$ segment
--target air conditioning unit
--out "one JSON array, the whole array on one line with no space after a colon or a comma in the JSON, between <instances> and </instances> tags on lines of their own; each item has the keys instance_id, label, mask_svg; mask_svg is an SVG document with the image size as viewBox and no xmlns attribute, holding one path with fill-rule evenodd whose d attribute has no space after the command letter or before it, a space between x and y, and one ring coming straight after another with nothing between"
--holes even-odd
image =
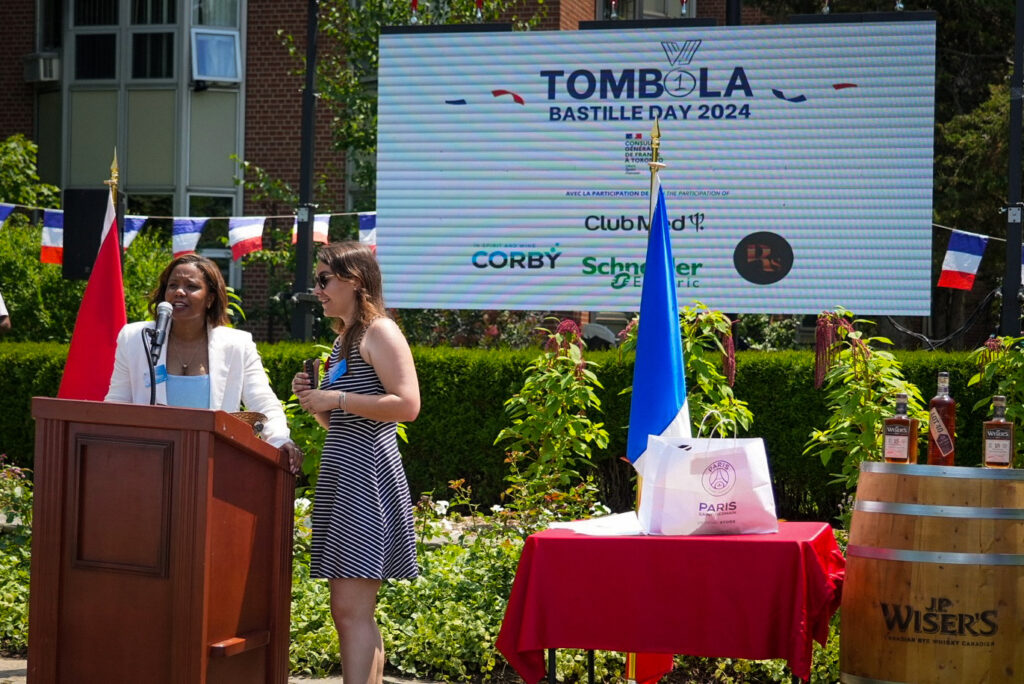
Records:
<instances>
[{"instance_id":1,"label":"air conditioning unit","mask_svg":"<svg viewBox=\"0 0 1024 684\"><path fill-rule=\"evenodd\" d=\"M24 75L25 81L30 83L39 82L51 82L60 80L60 61L57 53L34 53L24 57Z\"/></svg>"}]
</instances>

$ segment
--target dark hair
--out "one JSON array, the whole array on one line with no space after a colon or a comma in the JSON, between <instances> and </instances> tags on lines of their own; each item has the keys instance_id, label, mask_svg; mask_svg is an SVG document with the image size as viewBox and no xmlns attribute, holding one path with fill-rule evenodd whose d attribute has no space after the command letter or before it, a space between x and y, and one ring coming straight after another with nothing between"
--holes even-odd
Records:
<instances>
[{"instance_id":1,"label":"dark hair","mask_svg":"<svg viewBox=\"0 0 1024 684\"><path fill-rule=\"evenodd\" d=\"M350 347L362 334L372 321L387 316L383 298L382 277L376 257L369 247L354 241L342 241L322 246L317 254L318 261L326 266L339 277L355 280L357 284L356 291L357 315L351 327L347 330L342 319L335 319L332 323L332 329L342 337L342 358L346 358Z\"/></svg>"},{"instance_id":2,"label":"dark hair","mask_svg":"<svg viewBox=\"0 0 1024 684\"><path fill-rule=\"evenodd\" d=\"M228 301L226 285L220 270L216 263L209 259L194 253L190 253L178 257L172 260L162 272L159 277L158 286L148 295L149 303L148 309L151 316L155 317L157 304L165 300L167 284L170 277L175 268L181 265L194 265L202 273L207 288L213 296L213 300L207 310L206 316L208 324L212 327L228 324L230 320L227 313Z\"/></svg>"}]
</instances>

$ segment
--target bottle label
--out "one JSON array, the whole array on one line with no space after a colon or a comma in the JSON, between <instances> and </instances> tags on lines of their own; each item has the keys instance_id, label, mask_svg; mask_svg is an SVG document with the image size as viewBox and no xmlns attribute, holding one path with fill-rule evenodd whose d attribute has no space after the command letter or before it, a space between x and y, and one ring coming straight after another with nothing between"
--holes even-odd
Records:
<instances>
[{"instance_id":1,"label":"bottle label","mask_svg":"<svg viewBox=\"0 0 1024 684\"><path fill-rule=\"evenodd\" d=\"M884 424L885 436L899 436L908 437L910 433L909 426L902 424Z\"/></svg>"},{"instance_id":2,"label":"bottle label","mask_svg":"<svg viewBox=\"0 0 1024 684\"><path fill-rule=\"evenodd\" d=\"M906 462L909 458L909 437L889 433L890 426L886 426L886 434L884 440L884 457L886 461L893 462ZM904 427L904 435L906 435L906 430ZM904 426L894 426L900 428Z\"/></svg>"},{"instance_id":3,"label":"bottle label","mask_svg":"<svg viewBox=\"0 0 1024 684\"><path fill-rule=\"evenodd\" d=\"M1008 465L1010 462L1012 447L1009 430L1004 428L985 428L985 435L984 452L983 457L986 464Z\"/></svg>"},{"instance_id":4,"label":"bottle label","mask_svg":"<svg viewBox=\"0 0 1024 684\"><path fill-rule=\"evenodd\" d=\"M930 414L930 422L929 429L931 436L943 457L949 456L954 451L954 443L952 438L938 411L932 407Z\"/></svg>"}]
</instances>

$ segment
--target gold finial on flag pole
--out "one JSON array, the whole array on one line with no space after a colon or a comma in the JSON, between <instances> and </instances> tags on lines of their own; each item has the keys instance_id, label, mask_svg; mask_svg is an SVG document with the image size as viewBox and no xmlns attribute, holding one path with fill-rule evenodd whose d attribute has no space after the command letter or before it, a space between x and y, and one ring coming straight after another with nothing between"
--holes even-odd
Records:
<instances>
[{"instance_id":1,"label":"gold finial on flag pole","mask_svg":"<svg viewBox=\"0 0 1024 684\"><path fill-rule=\"evenodd\" d=\"M653 165L659 163L658 161L661 135L660 132L659 119L655 119L651 134L652 142L652 158L651 162L652 166L652 171L654 171Z\"/></svg>"},{"instance_id":2,"label":"gold finial on flag pole","mask_svg":"<svg viewBox=\"0 0 1024 684\"><path fill-rule=\"evenodd\" d=\"M656 206L657 198L656 194L657 186L658 173L666 164L659 162L660 132L659 120L655 119L651 134L652 146L652 159L649 163L651 174L649 204L649 223L653 218L653 213Z\"/></svg>"},{"instance_id":3,"label":"gold finial on flag pole","mask_svg":"<svg viewBox=\"0 0 1024 684\"><path fill-rule=\"evenodd\" d=\"M114 149L114 154L110 169L111 173L111 178L103 182L111 188L111 189L115 206L117 201L117 191L119 180L119 169L116 150L116 146Z\"/></svg>"}]
</instances>

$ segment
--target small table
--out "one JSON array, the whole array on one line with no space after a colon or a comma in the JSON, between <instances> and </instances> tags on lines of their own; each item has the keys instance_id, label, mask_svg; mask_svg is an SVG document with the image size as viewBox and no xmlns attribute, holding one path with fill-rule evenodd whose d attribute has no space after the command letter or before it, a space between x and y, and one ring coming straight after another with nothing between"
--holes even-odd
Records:
<instances>
[{"instance_id":1,"label":"small table","mask_svg":"<svg viewBox=\"0 0 1024 684\"><path fill-rule=\"evenodd\" d=\"M545 678L544 649L565 648L754 659L785 658L795 676L809 679L813 640L827 641L829 620L839 606L845 561L828 524L815 522L780 522L778 533L728 536L590 536L563 529L545 530L526 539L496 647L528 684Z\"/></svg>"}]
</instances>

